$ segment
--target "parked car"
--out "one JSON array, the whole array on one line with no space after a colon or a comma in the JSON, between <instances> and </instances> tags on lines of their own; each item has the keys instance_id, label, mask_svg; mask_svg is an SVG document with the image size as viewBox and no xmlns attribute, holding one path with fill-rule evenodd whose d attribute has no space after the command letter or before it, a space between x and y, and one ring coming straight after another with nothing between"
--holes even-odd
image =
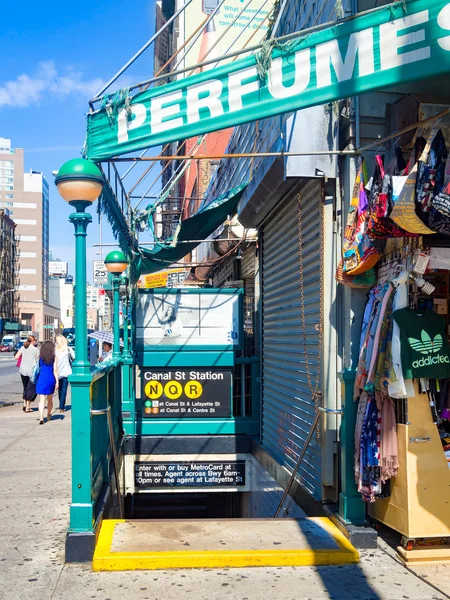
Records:
<instances>
[{"instance_id":1,"label":"parked car","mask_svg":"<svg viewBox=\"0 0 450 600\"><path fill-rule=\"evenodd\" d=\"M8 345L0 344L0 353L10 352L13 349Z\"/></svg>"}]
</instances>

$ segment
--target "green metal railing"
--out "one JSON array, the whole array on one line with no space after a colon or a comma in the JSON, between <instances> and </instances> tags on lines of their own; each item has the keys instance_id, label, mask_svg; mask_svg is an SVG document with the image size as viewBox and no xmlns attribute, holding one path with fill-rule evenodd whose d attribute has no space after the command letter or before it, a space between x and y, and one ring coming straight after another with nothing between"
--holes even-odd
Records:
<instances>
[{"instance_id":1,"label":"green metal railing","mask_svg":"<svg viewBox=\"0 0 450 600\"><path fill-rule=\"evenodd\" d=\"M89 375L72 379L73 434L72 439L72 498L70 522L70 532L93 532L100 517L104 504L109 502L117 516L123 516L122 499L123 487L119 480L123 433L121 418L122 376L122 366L120 361L113 361L107 366L94 368Z\"/></svg>"}]
</instances>

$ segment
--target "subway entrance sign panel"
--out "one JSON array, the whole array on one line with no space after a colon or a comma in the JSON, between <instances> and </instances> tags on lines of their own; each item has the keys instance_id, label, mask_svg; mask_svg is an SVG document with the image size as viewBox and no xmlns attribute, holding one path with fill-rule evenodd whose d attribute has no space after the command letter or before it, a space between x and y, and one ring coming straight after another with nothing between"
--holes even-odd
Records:
<instances>
[{"instance_id":1,"label":"subway entrance sign panel","mask_svg":"<svg viewBox=\"0 0 450 600\"><path fill-rule=\"evenodd\" d=\"M198 418L231 417L232 369L206 369L202 368L178 369L163 369L157 370L143 368L141 374L142 416L146 418Z\"/></svg>"}]
</instances>

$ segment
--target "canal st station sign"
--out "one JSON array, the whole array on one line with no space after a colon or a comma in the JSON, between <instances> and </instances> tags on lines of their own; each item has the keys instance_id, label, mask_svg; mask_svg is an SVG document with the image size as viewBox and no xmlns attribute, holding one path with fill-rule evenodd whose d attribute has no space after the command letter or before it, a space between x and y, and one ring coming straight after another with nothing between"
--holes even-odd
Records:
<instances>
[{"instance_id":1,"label":"canal st station sign","mask_svg":"<svg viewBox=\"0 0 450 600\"><path fill-rule=\"evenodd\" d=\"M197 418L231 417L232 369L203 369L151 370L143 368L141 375L142 416L148 418Z\"/></svg>"},{"instance_id":2,"label":"canal st station sign","mask_svg":"<svg viewBox=\"0 0 450 600\"><path fill-rule=\"evenodd\" d=\"M101 109L88 114L86 148L87 158L100 160L233 126L371 91L450 72L450 2L439 0L418 0L392 3L377 10L308 34L301 32L282 47L275 47L265 69L264 61L253 55L165 85L154 87L128 98L121 94L104 99Z\"/></svg>"}]
</instances>

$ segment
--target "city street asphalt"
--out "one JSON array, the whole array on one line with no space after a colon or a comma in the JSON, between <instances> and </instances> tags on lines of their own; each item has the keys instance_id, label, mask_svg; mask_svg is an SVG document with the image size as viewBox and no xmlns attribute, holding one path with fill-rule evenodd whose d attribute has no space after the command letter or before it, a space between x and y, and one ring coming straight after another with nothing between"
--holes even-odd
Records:
<instances>
[{"instance_id":1,"label":"city street asphalt","mask_svg":"<svg viewBox=\"0 0 450 600\"><path fill-rule=\"evenodd\" d=\"M22 385L18 367L16 365L13 354L0 354L0 406L11 403L21 403L22 399Z\"/></svg>"}]
</instances>

